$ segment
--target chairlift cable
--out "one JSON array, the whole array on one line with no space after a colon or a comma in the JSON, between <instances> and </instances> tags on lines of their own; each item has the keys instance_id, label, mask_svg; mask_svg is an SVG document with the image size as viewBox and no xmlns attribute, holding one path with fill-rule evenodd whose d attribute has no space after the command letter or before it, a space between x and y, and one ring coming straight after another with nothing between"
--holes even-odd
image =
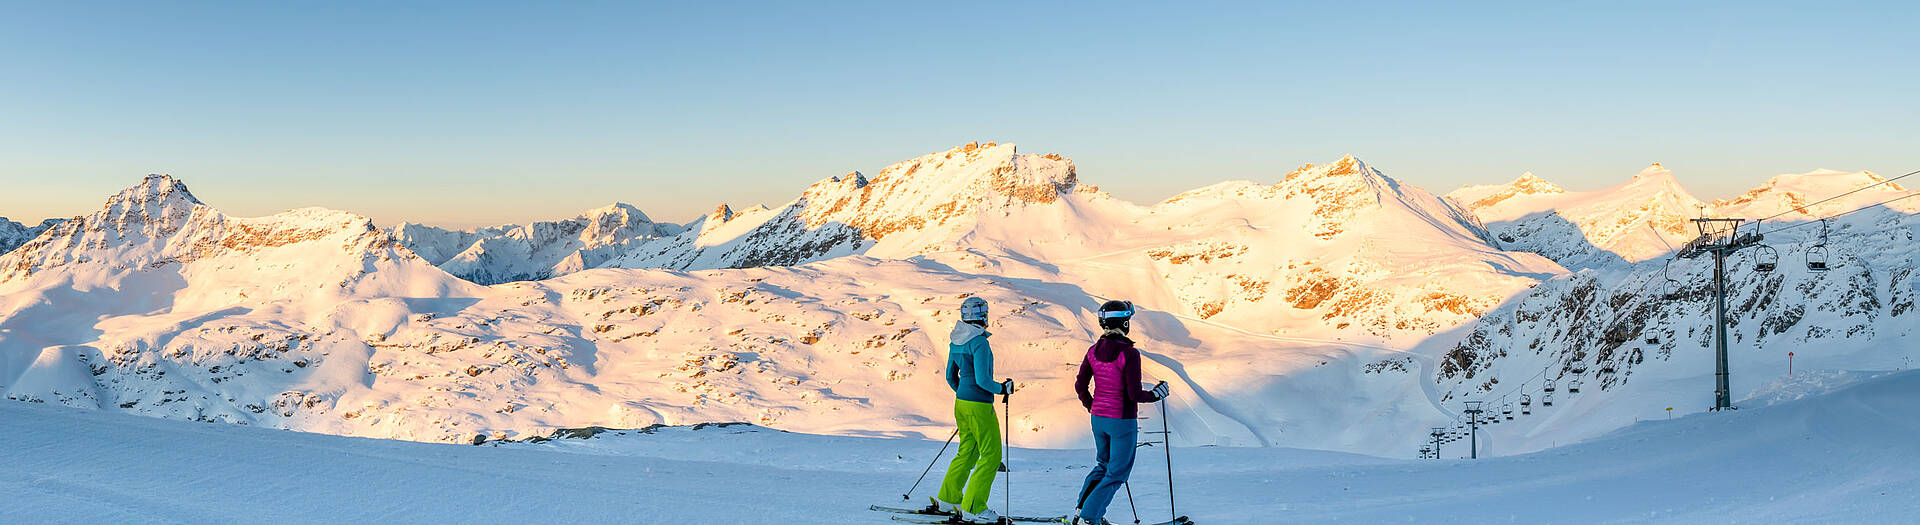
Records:
<instances>
[{"instance_id":1,"label":"chairlift cable","mask_svg":"<svg viewBox=\"0 0 1920 525\"><path fill-rule=\"evenodd\" d=\"M1769 230L1761 235L1770 235L1778 232L1832 220L1862 211L1894 202L1918 196L1920 196L1920 191L1916 191L1903 196L1890 199L1858 208L1848 211L1809 221L1802 222Z\"/></svg>"},{"instance_id":2,"label":"chairlift cable","mask_svg":"<svg viewBox=\"0 0 1920 525\"><path fill-rule=\"evenodd\" d=\"M1795 206L1786 212L1775 213L1769 217L1765 217L1760 221L1766 221L1766 219L1773 219L1783 214L1796 212L1807 213L1807 208L1814 208L1814 206L1819 206L1842 196L1849 196L1849 194L1857 194L1857 192L1863 192L1869 188L1876 187L1880 187L1880 185L1888 185L1894 181L1899 181L1899 179L1907 179L1907 177L1911 177L1920 171L1908 171L1907 175L1901 175L1901 177L1893 177L1893 179L1886 179L1877 183L1863 187L1856 188L1850 192L1844 192L1835 196L1830 196L1812 204L1807 204L1807 206ZM1845 213L1840 214L1845 216Z\"/></svg>"}]
</instances>

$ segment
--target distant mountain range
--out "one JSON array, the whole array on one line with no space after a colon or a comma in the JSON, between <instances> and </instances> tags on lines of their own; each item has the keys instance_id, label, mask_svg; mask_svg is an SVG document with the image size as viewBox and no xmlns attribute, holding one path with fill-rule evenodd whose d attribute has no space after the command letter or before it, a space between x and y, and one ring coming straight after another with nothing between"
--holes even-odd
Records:
<instances>
[{"instance_id":1,"label":"distant mountain range","mask_svg":"<svg viewBox=\"0 0 1920 525\"><path fill-rule=\"evenodd\" d=\"M1095 331L1089 311L1108 298L1133 299L1143 311L1135 324L1152 376L1176 384L1174 428L1187 443L1293 446L1406 456L1430 427L1453 423L1461 398L1540 396L1544 379L1593 385L1539 417L1489 432L1512 453L1597 435L1668 405L1687 412L1708 406L1713 369L1702 348L1708 316L1701 261L1667 262L1674 249L1695 237L1689 219L1704 213L1766 218L1780 271L1748 271L1759 250L1743 252L1736 278L1737 392L1749 392L1792 347L1805 363L1828 368L1893 367L1913 330L1915 200L1899 201L1825 224L1835 270L1819 273L1800 264L1820 241L1818 218L1907 194L1898 184L1882 184L1830 203L1810 203L1884 180L1875 174L1824 171L1779 177L1729 202L1700 202L1658 163L1612 189L1572 193L1529 173L1509 184L1461 188L1443 197L1398 180L1354 157L1279 172L1271 182L1225 181L1146 206L1125 202L1087 185L1065 157L1019 153L1012 144L974 143L890 165L871 177L857 172L822 180L785 205L737 210L725 204L687 226L657 222L621 203L565 220L458 231L408 223L387 231L352 213L307 208L261 218L231 218L195 198L177 178L151 175L89 215L28 228L0 220L0 240L28 237L0 258L0 392L13 399L349 435L455 442L545 434L555 428L744 421L795 431L849 434L944 433L951 395L939 377L959 299L977 294L994 304L993 340L1004 371L1026 385L1013 429L1022 446L1069 446L1085 438L1069 376Z\"/></svg>"}]
</instances>

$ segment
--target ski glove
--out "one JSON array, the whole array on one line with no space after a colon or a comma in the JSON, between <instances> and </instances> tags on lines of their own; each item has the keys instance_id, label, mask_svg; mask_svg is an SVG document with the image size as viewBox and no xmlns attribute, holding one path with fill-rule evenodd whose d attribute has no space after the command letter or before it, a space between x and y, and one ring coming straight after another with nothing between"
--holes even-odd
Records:
<instances>
[{"instance_id":1,"label":"ski glove","mask_svg":"<svg viewBox=\"0 0 1920 525\"><path fill-rule=\"evenodd\" d=\"M1001 395L1011 395L1015 390L1014 381L1011 379L1006 379L1001 384Z\"/></svg>"},{"instance_id":2,"label":"ski glove","mask_svg":"<svg viewBox=\"0 0 1920 525\"><path fill-rule=\"evenodd\" d=\"M1156 401L1165 399L1169 395L1170 391L1166 382L1159 382L1151 391L1155 396Z\"/></svg>"}]
</instances>

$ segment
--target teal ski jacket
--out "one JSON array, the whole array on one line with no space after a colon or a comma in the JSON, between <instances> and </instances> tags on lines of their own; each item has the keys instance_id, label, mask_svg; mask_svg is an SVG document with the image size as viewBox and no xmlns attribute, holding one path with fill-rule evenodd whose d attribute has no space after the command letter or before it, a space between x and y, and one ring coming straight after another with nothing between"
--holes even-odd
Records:
<instances>
[{"instance_id":1,"label":"teal ski jacket","mask_svg":"<svg viewBox=\"0 0 1920 525\"><path fill-rule=\"evenodd\" d=\"M945 374L947 382L956 395L957 399L992 404L994 395L1003 393L1003 385L993 379L993 355L987 339L992 335L981 327L965 322L958 322L950 336L950 352Z\"/></svg>"}]
</instances>

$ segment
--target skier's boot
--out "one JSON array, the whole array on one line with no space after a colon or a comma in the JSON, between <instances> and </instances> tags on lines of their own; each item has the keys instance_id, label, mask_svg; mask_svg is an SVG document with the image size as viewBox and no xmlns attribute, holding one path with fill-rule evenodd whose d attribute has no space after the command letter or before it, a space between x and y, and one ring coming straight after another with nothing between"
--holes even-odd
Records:
<instances>
[{"instance_id":1,"label":"skier's boot","mask_svg":"<svg viewBox=\"0 0 1920 525\"><path fill-rule=\"evenodd\" d=\"M977 514L966 513L963 509L960 514L962 523L973 524L998 524L1002 523L1001 517L994 511L990 507Z\"/></svg>"},{"instance_id":2,"label":"skier's boot","mask_svg":"<svg viewBox=\"0 0 1920 525\"><path fill-rule=\"evenodd\" d=\"M930 497L930 505L921 512L927 514L954 516L959 516L960 512L957 505L945 502L940 500L936 497Z\"/></svg>"}]
</instances>

